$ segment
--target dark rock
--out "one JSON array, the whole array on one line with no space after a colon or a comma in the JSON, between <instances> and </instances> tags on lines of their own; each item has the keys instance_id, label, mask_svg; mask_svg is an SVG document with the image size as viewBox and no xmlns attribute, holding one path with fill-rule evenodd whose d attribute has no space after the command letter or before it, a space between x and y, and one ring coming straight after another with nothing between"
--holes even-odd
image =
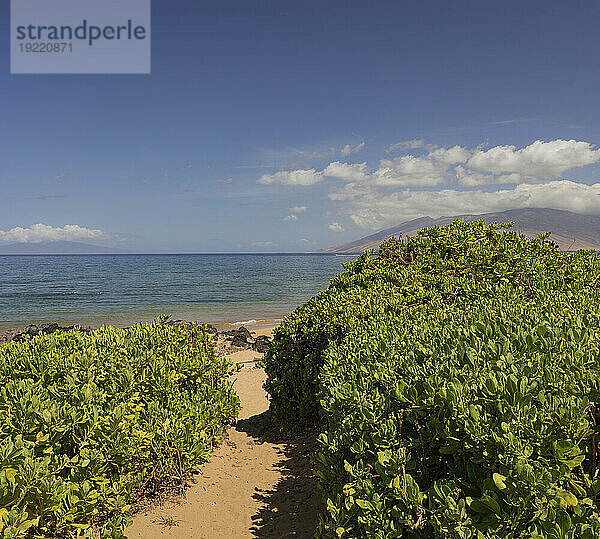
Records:
<instances>
[{"instance_id":1,"label":"dark rock","mask_svg":"<svg viewBox=\"0 0 600 539\"><path fill-rule=\"evenodd\" d=\"M231 342L231 346L240 347L247 347L249 343L248 342L246 335L242 333L237 333L232 337Z\"/></svg>"},{"instance_id":2,"label":"dark rock","mask_svg":"<svg viewBox=\"0 0 600 539\"><path fill-rule=\"evenodd\" d=\"M252 340L252 335L250 331L246 328L242 326L242 327L224 332L224 335L226 335L226 340L230 341L232 347L243 348L249 348L250 344L249 339Z\"/></svg>"},{"instance_id":3,"label":"dark rock","mask_svg":"<svg viewBox=\"0 0 600 539\"><path fill-rule=\"evenodd\" d=\"M15 334L12 338L13 341L19 342L26 336L30 336L32 337L41 334L50 334L58 331L62 332L77 329L82 332L90 332L92 328L86 327L66 326L64 327L53 322L52 324L32 325L27 326L24 331Z\"/></svg>"},{"instance_id":4,"label":"dark rock","mask_svg":"<svg viewBox=\"0 0 600 539\"><path fill-rule=\"evenodd\" d=\"M264 353L267 352L271 345L271 342L268 336L258 336L254 341L251 346L252 350L256 351L260 353Z\"/></svg>"},{"instance_id":5,"label":"dark rock","mask_svg":"<svg viewBox=\"0 0 600 539\"><path fill-rule=\"evenodd\" d=\"M209 324L205 324L206 329L207 333L211 334L212 335L218 335L218 330L213 326Z\"/></svg>"},{"instance_id":6,"label":"dark rock","mask_svg":"<svg viewBox=\"0 0 600 539\"><path fill-rule=\"evenodd\" d=\"M12 330L0 335L0 342L10 340L19 342L26 336L32 337L41 334L50 334L59 331L68 331L74 329L79 326L61 326L56 323L38 325L32 324L27 326L21 330ZM182 325L188 329L192 328L195 323L184 320L175 320L169 319L163 323L168 326L177 325ZM204 324L206 331L209 335L218 336L218 330L213 326L209 324ZM86 332L91 332L91 327L79 327L79 331ZM243 335L250 334L244 327ZM240 330L234 330L237 335ZM245 342L244 347L249 343Z\"/></svg>"},{"instance_id":7,"label":"dark rock","mask_svg":"<svg viewBox=\"0 0 600 539\"><path fill-rule=\"evenodd\" d=\"M252 334L251 333L248 329L243 326L239 328L226 331L223 333L228 336L233 338L237 335L243 335L246 339L252 338Z\"/></svg>"}]
</instances>

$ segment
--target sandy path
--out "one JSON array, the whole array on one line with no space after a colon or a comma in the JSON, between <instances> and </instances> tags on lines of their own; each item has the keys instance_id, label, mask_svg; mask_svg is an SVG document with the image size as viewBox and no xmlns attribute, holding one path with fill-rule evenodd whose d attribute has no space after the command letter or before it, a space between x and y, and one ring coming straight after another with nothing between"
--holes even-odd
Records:
<instances>
[{"instance_id":1,"label":"sandy path","mask_svg":"<svg viewBox=\"0 0 600 539\"><path fill-rule=\"evenodd\" d=\"M126 533L130 539L151 539L156 537L217 539L226 538L252 538L313 537L320 503L311 474L310 455L314 447L313 437L307 435L284 440L277 434L269 418L267 397L262 387L265 377L264 370L255 368L254 361L260 356L255 351L241 351L229 356L244 366L237 376L235 388L241 400L242 407L237 425L228 431L228 438L215 452L184 496L138 514Z\"/></svg>"}]
</instances>

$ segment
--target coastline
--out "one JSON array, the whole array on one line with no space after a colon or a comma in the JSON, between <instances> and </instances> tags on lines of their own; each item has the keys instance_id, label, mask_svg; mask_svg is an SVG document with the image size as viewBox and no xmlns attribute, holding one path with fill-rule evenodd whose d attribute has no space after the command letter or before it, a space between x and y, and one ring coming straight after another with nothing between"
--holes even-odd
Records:
<instances>
[{"instance_id":1,"label":"coastline","mask_svg":"<svg viewBox=\"0 0 600 539\"><path fill-rule=\"evenodd\" d=\"M150 323L157 318L148 320L144 319L122 323L98 322L90 324L81 323L47 322L37 322L0 325L0 343L10 341L15 336L27 332L28 328L37 328L41 329L57 325L58 329L63 331L75 327L79 327L86 330L95 330L105 326L112 326L118 328L123 328L130 327L139 323L144 324ZM220 335L228 331L244 328L257 335L270 335L275 327L281 323L285 316L278 318L261 318L238 321L224 322L216 322L212 323L201 320L177 319L171 316L171 320L188 323L196 323L203 324L216 329Z\"/></svg>"},{"instance_id":2,"label":"coastline","mask_svg":"<svg viewBox=\"0 0 600 539\"><path fill-rule=\"evenodd\" d=\"M104 324L116 327L125 327L151 321L161 314L167 314L173 319L196 320L216 326L224 326L255 320L281 319L327 286L331 279L341 272L345 257L314 255L206 255L66 256L3 257L0 261L0 330L23 328L31 324L39 325L53 323L63 326L81 325L87 327L98 327Z\"/></svg>"}]
</instances>

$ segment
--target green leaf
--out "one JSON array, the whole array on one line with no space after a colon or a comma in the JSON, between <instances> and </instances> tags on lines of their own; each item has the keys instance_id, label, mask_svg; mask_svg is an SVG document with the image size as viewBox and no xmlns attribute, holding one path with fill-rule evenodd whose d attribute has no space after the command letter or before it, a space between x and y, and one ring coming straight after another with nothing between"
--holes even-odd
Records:
<instances>
[{"instance_id":1,"label":"green leaf","mask_svg":"<svg viewBox=\"0 0 600 539\"><path fill-rule=\"evenodd\" d=\"M6 468L4 471L5 476L8 481L12 483L16 482L16 478L18 471L12 468Z\"/></svg>"},{"instance_id":2,"label":"green leaf","mask_svg":"<svg viewBox=\"0 0 600 539\"><path fill-rule=\"evenodd\" d=\"M470 414L474 421L478 421L480 417L480 414L477 408L474 404L470 404L469 406L469 410Z\"/></svg>"},{"instance_id":3,"label":"green leaf","mask_svg":"<svg viewBox=\"0 0 600 539\"><path fill-rule=\"evenodd\" d=\"M499 490L503 490L507 488L505 483L506 477L498 473L494 473L492 477L494 482L496 486Z\"/></svg>"}]
</instances>

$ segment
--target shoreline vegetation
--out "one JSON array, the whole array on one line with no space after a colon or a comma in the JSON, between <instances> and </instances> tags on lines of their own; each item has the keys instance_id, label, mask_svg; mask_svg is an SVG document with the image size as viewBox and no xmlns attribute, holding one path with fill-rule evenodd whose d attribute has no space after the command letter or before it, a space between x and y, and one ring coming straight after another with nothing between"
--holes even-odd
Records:
<instances>
[{"instance_id":1,"label":"shoreline vegetation","mask_svg":"<svg viewBox=\"0 0 600 539\"><path fill-rule=\"evenodd\" d=\"M103 326L99 328L64 327L57 324L30 326L12 332L0 347L0 375L5 386L0 397L4 411L0 416L1 432L13 434L0 438L3 461L0 473L0 486L7 487L0 499L0 537L73 537L79 534L95 537L125 537L124 530L131 518L144 508L183 492L203 466L213 449L221 443L239 410L239 399L233 391L233 375L245 363L231 362L230 355L261 354L268 348L273 321L252 321L251 330L237 323L227 324L225 329L162 317L151 323L122 328ZM101 427L107 420L121 447ZM10 374L17 368L19 387L15 392ZM22 416L34 422L15 429ZM66 452L69 474L64 475ZM114 412L119 416L115 421L108 420ZM116 412L107 408L117 403ZM83 471L75 466L82 461Z\"/></svg>"},{"instance_id":2,"label":"shoreline vegetation","mask_svg":"<svg viewBox=\"0 0 600 539\"><path fill-rule=\"evenodd\" d=\"M91 533L103 537L122 537L131 503L186 481L192 471L199 468L222 439L226 426L236 419L240 401L233 389L230 378L236 369L223 355L217 355L212 335L199 325L168 324L164 318L153 323L121 329L106 326L90 332L74 329L24 336L0 346L1 407L0 412L1 487L0 528L3 537L70 537Z\"/></svg>"},{"instance_id":3,"label":"shoreline vegetation","mask_svg":"<svg viewBox=\"0 0 600 539\"><path fill-rule=\"evenodd\" d=\"M592 250L565 254L544 235L531 239L510 230L510 225L455 221L447 226L426 228L408 239L393 238L349 263L327 288L298 309L275 330L273 343L263 360L274 418L290 431L305 425L321 425L314 470L326 503L317 532L318 537L426 538L591 538L600 536L600 415L600 260Z\"/></svg>"},{"instance_id":4,"label":"shoreline vegetation","mask_svg":"<svg viewBox=\"0 0 600 539\"><path fill-rule=\"evenodd\" d=\"M31 328L0 346L1 405L0 410L0 450L5 462L0 473L0 484L9 495L0 499L0 537L66 536L93 532L97 537L221 537L278 537L286 535L333 537L497 539L523 537L574 539L600 537L600 383L600 259L592 252L561 253L545 235L532 239L510 230L510 224L455 221L447 226L426 228L408 239L392 238L348 263L331 284L276 325L263 321L263 327L218 328L165 319L121 329ZM171 494L190 483L185 498L175 502ZM164 501L167 505L139 504L143 499ZM129 529L130 503L138 510Z\"/></svg>"}]
</instances>

